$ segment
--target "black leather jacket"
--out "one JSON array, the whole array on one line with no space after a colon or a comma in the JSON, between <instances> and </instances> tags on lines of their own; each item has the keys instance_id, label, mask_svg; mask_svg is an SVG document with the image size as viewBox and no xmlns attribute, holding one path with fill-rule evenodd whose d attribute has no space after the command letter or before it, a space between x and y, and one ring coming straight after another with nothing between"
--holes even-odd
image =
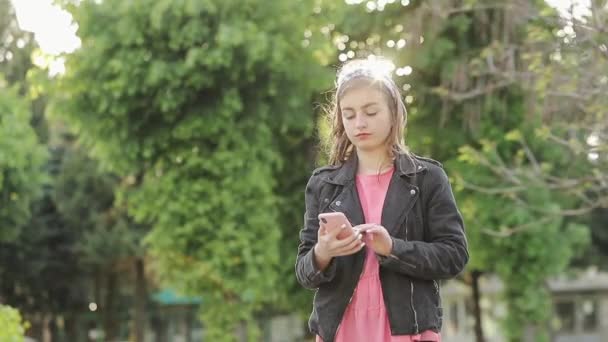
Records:
<instances>
[{"instance_id":1,"label":"black leather jacket","mask_svg":"<svg viewBox=\"0 0 608 342\"><path fill-rule=\"evenodd\" d=\"M390 257L377 256L380 264L380 276L384 299L393 335L405 335L416 334L429 329L438 332L442 324L442 310L437 280L454 277L462 271L469 259L462 217L456 205L449 181L440 163L410 154L400 154L395 161L395 170L386 195L381 222L393 238L393 248ZM310 331L320 336L324 342L332 342L362 272L366 249L352 255L333 258L326 270L321 273L314 262L313 248L317 240L318 214L324 212L343 211L353 225L365 223L355 184L357 158L354 153L343 165L323 167L315 170L307 185L305 193L306 210L304 226L300 233L300 242L295 268L297 280L303 287L316 290L309 324Z\"/></svg>"}]
</instances>

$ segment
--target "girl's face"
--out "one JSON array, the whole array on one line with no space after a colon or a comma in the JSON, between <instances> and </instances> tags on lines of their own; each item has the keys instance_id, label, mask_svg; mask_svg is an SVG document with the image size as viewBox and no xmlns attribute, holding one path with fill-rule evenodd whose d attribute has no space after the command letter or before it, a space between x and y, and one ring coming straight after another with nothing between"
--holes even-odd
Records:
<instances>
[{"instance_id":1,"label":"girl's face","mask_svg":"<svg viewBox=\"0 0 608 342\"><path fill-rule=\"evenodd\" d=\"M368 84L354 87L347 90L339 101L340 110L342 115L342 121L348 138L357 149L363 151L377 151L383 154L386 147L385 143L391 130L391 113L387 102L386 95L381 91Z\"/></svg>"}]
</instances>

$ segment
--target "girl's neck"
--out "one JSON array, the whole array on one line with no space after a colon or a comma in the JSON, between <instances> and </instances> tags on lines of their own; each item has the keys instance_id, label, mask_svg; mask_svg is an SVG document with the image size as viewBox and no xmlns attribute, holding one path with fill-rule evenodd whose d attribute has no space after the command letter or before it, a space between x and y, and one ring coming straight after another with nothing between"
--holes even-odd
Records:
<instances>
[{"instance_id":1,"label":"girl's neck","mask_svg":"<svg viewBox=\"0 0 608 342\"><path fill-rule=\"evenodd\" d=\"M393 161L388 152L389 151L365 151L357 150L358 164L357 169L357 173L362 174L376 174L381 173L390 169L393 165Z\"/></svg>"}]
</instances>

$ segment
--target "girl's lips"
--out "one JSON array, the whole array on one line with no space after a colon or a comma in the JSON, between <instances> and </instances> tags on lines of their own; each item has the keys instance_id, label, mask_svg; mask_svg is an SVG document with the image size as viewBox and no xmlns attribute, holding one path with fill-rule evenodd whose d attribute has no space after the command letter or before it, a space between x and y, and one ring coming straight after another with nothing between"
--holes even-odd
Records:
<instances>
[{"instance_id":1,"label":"girl's lips","mask_svg":"<svg viewBox=\"0 0 608 342\"><path fill-rule=\"evenodd\" d=\"M370 136L372 134L368 133L359 133L361 134L357 134L356 137L361 139L362 138L366 138Z\"/></svg>"}]
</instances>

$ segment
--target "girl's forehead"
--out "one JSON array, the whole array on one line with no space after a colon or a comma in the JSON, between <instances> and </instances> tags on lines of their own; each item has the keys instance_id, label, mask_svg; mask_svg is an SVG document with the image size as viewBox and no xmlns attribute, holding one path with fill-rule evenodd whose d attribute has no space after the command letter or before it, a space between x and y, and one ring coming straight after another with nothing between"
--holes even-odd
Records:
<instances>
[{"instance_id":1,"label":"girl's forehead","mask_svg":"<svg viewBox=\"0 0 608 342\"><path fill-rule=\"evenodd\" d=\"M355 87L351 87L345 90L339 100L340 105L342 108L354 106L362 106L371 103L383 104L387 101L385 93L376 87L368 84Z\"/></svg>"}]
</instances>

